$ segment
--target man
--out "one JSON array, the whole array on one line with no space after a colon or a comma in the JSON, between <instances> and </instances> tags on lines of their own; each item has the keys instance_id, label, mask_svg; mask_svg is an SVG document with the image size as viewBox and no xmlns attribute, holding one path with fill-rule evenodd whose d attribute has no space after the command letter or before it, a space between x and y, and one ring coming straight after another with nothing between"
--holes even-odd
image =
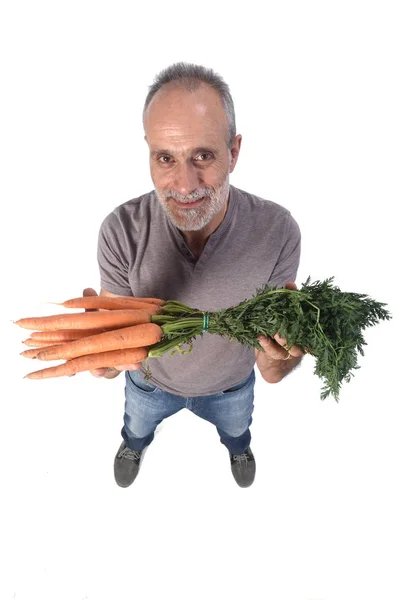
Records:
<instances>
[{"instance_id":1,"label":"man","mask_svg":"<svg viewBox=\"0 0 400 600\"><path fill-rule=\"evenodd\" d=\"M264 200L230 185L229 178L238 160L242 137L236 134L234 107L228 86L218 74L201 66L178 62L161 72L149 90L143 112L143 123L150 155L150 171L155 190L117 206L102 222L99 234L98 257L101 279L101 295L154 297L177 300L205 311L213 311L234 305L249 297L264 283L297 289L294 283L300 259L300 230L289 211L276 203ZM117 484L125 488L134 481L140 469L144 451L154 438L154 432L159 422L185 407L216 426L222 443L228 448L232 473L239 487L249 487L255 478L255 459L250 447L250 426L252 419L256 362L263 379L270 383L277 383L301 362L302 352L295 346L285 350L285 341L277 333L274 338L259 337L264 352L249 348L218 335L206 333L195 340L191 354L171 356L167 354L151 361L152 380L144 381L145 368L141 363L91 371L94 375L112 378L125 369L125 412L122 433L123 441L115 457L114 472ZM85 294L97 293L89 288Z\"/></svg>"}]
</instances>

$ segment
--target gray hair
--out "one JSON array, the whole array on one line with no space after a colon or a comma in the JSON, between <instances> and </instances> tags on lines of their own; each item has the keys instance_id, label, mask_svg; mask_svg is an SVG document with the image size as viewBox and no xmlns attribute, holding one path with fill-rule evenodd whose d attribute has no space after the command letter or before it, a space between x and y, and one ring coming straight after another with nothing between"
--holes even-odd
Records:
<instances>
[{"instance_id":1,"label":"gray hair","mask_svg":"<svg viewBox=\"0 0 400 600\"><path fill-rule=\"evenodd\" d=\"M207 84L217 91L222 101L228 122L228 133L227 144L230 149L236 134L235 112L233 100L228 86L221 76L211 69L203 66L190 63L179 62L169 66L163 70L155 77L154 82L150 87L144 105L142 120L144 125L145 113L147 108L156 92L164 85L170 82L173 82L182 87L185 91L192 92L198 89L202 83Z\"/></svg>"}]
</instances>

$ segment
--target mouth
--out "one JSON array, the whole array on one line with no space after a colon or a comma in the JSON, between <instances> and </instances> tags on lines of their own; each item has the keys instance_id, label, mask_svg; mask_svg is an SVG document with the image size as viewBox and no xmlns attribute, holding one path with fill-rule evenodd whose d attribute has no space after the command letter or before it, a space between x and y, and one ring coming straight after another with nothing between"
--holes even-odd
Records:
<instances>
[{"instance_id":1,"label":"mouth","mask_svg":"<svg viewBox=\"0 0 400 600\"><path fill-rule=\"evenodd\" d=\"M201 204L204 199L204 197L192 202L181 202L174 199L174 201L178 207L183 208L183 209L195 207Z\"/></svg>"}]
</instances>

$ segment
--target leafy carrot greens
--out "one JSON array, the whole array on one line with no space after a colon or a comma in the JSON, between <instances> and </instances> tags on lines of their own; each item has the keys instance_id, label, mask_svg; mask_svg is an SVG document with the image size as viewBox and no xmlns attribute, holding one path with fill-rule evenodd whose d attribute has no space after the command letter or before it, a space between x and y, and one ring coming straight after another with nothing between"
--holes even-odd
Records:
<instances>
[{"instance_id":1,"label":"leafy carrot greens","mask_svg":"<svg viewBox=\"0 0 400 600\"><path fill-rule=\"evenodd\" d=\"M376 325L379 321L393 318L385 308L386 304L374 300L365 294L343 292L332 283L334 278L313 282L309 277L299 290L293 290L265 285L258 289L254 295L235 306L208 313L175 301L166 301L161 314L151 316L151 321L160 325L163 331L163 339L149 348L148 358L158 357L168 352L186 354L191 352L194 339L206 331L220 335L250 347L262 349L257 339L260 334L271 337L278 333L286 339L289 349L294 343L303 351L317 358L314 372L323 382L320 399L325 400L330 394L338 401L342 381L349 382L354 375L353 370L360 368L357 364L357 351L364 356L363 347L366 343L362 333L366 327ZM146 380L152 376L147 363ZM185 351L180 347L189 343L189 348Z\"/></svg>"}]
</instances>

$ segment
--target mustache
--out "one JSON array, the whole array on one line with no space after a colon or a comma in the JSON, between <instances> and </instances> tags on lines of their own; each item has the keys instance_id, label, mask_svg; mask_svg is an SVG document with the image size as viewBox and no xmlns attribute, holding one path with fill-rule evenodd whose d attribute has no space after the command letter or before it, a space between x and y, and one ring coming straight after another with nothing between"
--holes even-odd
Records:
<instances>
[{"instance_id":1,"label":"mustache","mask_svg":"<svg viewBox=\"0 0 400 600\"><path fill-rule=\"evenodd\" d=\"M188 196L184 196L180 194L174 192L168 191L163 193L164 199L171 198L180 202L186 202L188 203L193 202L199 199L208 197L213 195L213 193L209 191L205 192L197 192L193 193Z\"/></svg>"}]
</instances>

